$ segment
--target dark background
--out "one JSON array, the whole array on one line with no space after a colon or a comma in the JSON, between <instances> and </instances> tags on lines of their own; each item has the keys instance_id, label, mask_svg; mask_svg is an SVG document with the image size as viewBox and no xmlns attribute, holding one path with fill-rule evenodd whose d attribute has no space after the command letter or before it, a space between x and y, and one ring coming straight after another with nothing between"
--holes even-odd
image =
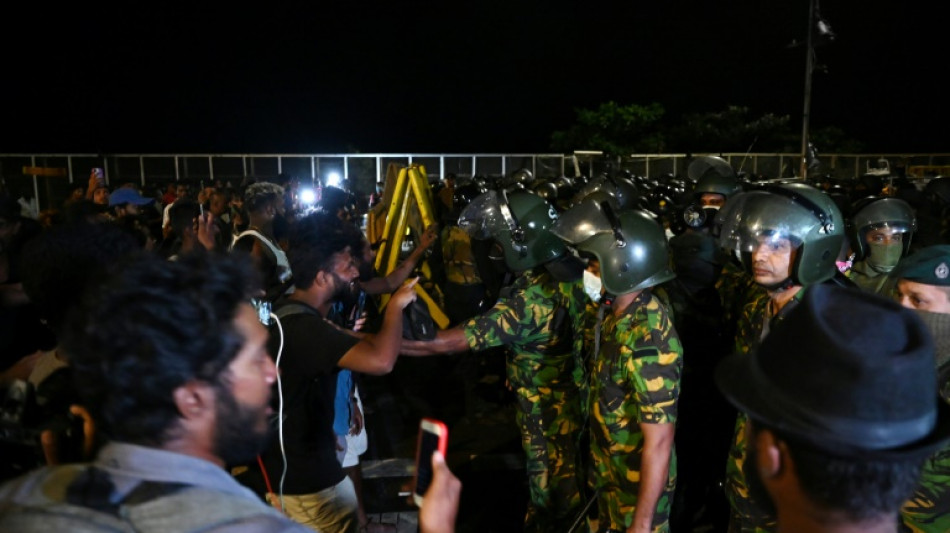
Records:
<instances>
[{"instance_id":1,"label":"dark background","mask_svg":"<svg viewBox=\"0 0 950 533\"><path fill-rule=\"evenodd\" d=\"M724 110L727 105L747 106L755 113L789 114L795 129L802 123L805 47L786 48L792 40L804 41L807 29L808 0L673 1L657 2L443 2L434 4L387 2L287 2L208 4L127 3L115 5L23 3L10 6L1 33L4 108L0 152L186 153L191 152L315 153L360 152L470 153L547 151L551 132L571 126L576 108L592 108L611 99L622 104L660 102L670 115ZM950 108L946 101L947 9L937 3L824 0L819 7L838 39L817 51L818 63L828 67L814 75L812 126L837 126L875 152L948 152Z\"/></svg>"}]
</instances>

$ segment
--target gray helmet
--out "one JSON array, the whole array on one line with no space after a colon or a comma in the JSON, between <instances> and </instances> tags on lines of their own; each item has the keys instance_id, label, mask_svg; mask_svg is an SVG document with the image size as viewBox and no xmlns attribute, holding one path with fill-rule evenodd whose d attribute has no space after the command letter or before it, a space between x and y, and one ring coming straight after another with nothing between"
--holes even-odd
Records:
<instances>
[{"instance_id":1,"label":"gray helmet","mask_svg":"<svg viewBox=\"0 0 950 533\"><path fill-rule=\"evenodd\" d=\"M531 192L550 202L556 202L558 197L558 190L557 185L550 181L540 181L533 184L529 192Z\"/></svg>"},{"instance_id":2,"label":"gray helmet","mask_svg":"<svg viewBox=\"0 0 950 533\"><path fill-rule=\"evenodd\" d=\"M516 191L509 194L503 190L497 191L492 190L478 196L463 210L459 219L459 226L476 239L495 239L504 251L505 262L509 269L516 271L526 270L538 266L561 256L566 252L565 244L549 231L558 218L557 212L553 206L538 195L523 191Z\"/></svg>"},{"instance_id":3,"label":"gray helmet","mask_svg":"<svg viewBox=\"0 0 950 533\"><path fill-rule=\"evenodd\" d=\"M739 179L735 171L729 163L720 157L714 156L701 156L694 159L687 168L687 174L690 180L694 182L693 191L694 197L698 199L702 194L710 193L723 195L727 199L740 189Z\"/></svg>"},{"instance_id":4,"label":"gray helmet","mask_svg":"<svg viewBox=\"0 0 950 533\"><path fill-rule=\"evenodd\" d=\"M596 192L604 192L615 197L621 208L631 208L635 206L639 198L639 192L632 180L624 177L614 177L604 174L593 179L583 186L574 196L571 201L571 205L576 205L580 203L588 196Z\"/></svg>"},{"instance_id":5,"label":"gray helmet","mask_svg":"<svg viewBox=\"0 0 950 533\"><path fill-rule=\"evenodd\" d=\"M715 169L708 169L699 179L693 189L693 194L697 199L703 194L711 193L716 194L721 194L727 199L740 190L739 179L735 176L723 176L716 172Z\"/></svg>"},{"instance_id":6,"label":"gray helmet","mask_svg":"<svg viewBox=\"0 0 950 533\"><path fill-rule=\"evenodd\" d=\"M911 239L917 225L914 211L908 203L901 199L880 197L870 197L859 201L855 205L851 221L852 235L852 245L856 254L855 260L864 259L869 253L868 245L865 239L868 232L875 229L886 228L892 228L899 232L903 233L902 238L903 250L901 255L906 255L909 250Z\"/></svg>"},{"instance_id":7,"label":"gray helmet","mask_svg":"<svg viewBox=\"0 0 950 533\"><path fill-rule=\"evenodd\" d=\"M551 231L570 244L582 255L591 255L599 261L603 286L611 294L618 295L638 291L672 279L676 276L670 267L669 246L662 228L647 212L637 209L616 211L608 201L600 202L588 199L567 210L555 224Z\"/></svg>"},{"instance_id":8,"label":"gray helmet","mask_svg":"<svg viewBox=\"0 0 950 533\"><path fill-rule=\"evenodd\" d=\"M832 278L837 270L835 263L844 239L844 222L837 206L829 196L816 188L802 183L768 185L736 195L723 206L716 219L721 224L719 237L721 247L738 252L747 271L751 272L751 256L762 236L787 238L797 248L794 261L790 268L790 278L793 283L803 286L811 285Z\"/></svg>"}]
</instances>

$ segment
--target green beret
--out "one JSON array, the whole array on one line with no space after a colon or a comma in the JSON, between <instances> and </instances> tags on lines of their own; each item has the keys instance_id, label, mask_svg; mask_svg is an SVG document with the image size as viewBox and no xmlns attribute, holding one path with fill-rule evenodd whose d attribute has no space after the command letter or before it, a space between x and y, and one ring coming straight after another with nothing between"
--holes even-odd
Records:
<instances>
[{"instance_id":1,"label":"green beret","mask_svg":"<svg viewBox=\"0 0 950 533\"><path fill-rule=\"evenodd\" d=\"M898 266L898 278L929 285L950 286L950 245L933 245L922 249L903 259Z\"/></svg>"}]
</instances>

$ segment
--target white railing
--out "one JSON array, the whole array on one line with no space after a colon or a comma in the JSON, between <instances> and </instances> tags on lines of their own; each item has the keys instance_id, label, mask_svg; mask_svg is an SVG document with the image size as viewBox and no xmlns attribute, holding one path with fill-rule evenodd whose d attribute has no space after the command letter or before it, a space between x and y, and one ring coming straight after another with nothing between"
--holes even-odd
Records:
<instances>
[{"instance_id":1,"label":"white railing","mask_svg":"<svg viewBox=\"0 0 950 533\"><path fill-rule=\"evenodd\" d=\"M416 163L424 165L431 180L450 174L460 176L483 176L489 179L504 177L519 169L528 169L537 177L573 176L577 174L593 175L601 170L605 161L594 152L579 152L571 154L212 154L0 154L0 177L3 187L46 208L60 204L68 195L70 189L85 185L92 167L105 168L107 183L113 186L132 181L143 187L163 187L169 183L213 184L217 182L236 184L246 179L270 179L282 174L315 184L324 183L331 174L337 173L347 187L358 194L369 195L375 188L375 183L384 180L389 164L405 165ZM892 170L935 169L950 165L950 154L829 154L819 156L821 165L817 173L839 179L849 179L864 173L882 158L887 159ZM756 154L718 153L738 170L766 178L791 177L800 169L800 155L787 153ZM640 176L657 177L664 175L684 176L690 159L698 154L632 154L612 163Z\"/></svg>"}]
</instances>

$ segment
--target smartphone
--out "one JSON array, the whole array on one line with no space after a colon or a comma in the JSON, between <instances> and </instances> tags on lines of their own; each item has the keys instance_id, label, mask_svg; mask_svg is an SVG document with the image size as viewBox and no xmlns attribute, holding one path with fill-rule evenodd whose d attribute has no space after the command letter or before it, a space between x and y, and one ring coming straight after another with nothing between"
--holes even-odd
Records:
<instances>
[{"instance_id":1,"label":"smartphone","mask_svg":"<svg viewBox=\"0 0 950 533\"><path fill-rule=\"evenodd\" d=\"M105 183L104 169L100 167L96 167L92 169L92 170L98 183L104 185Z\"/></svg>"},{"instance_id":2,"label":"smartphone","mask_svg":"<svg viewBox=\"0 0 950 533\"><path fill-rule=\"evenodd\" d=\"M423 418L420 422L416 461L414 490L412 495L414 503L421 507L424 495L432 481L433 473L431 463L432 453L437 450L445 456L447 450L448 436L448 429L444 423L435 419Z\"/></svg>"}]
</instances>

